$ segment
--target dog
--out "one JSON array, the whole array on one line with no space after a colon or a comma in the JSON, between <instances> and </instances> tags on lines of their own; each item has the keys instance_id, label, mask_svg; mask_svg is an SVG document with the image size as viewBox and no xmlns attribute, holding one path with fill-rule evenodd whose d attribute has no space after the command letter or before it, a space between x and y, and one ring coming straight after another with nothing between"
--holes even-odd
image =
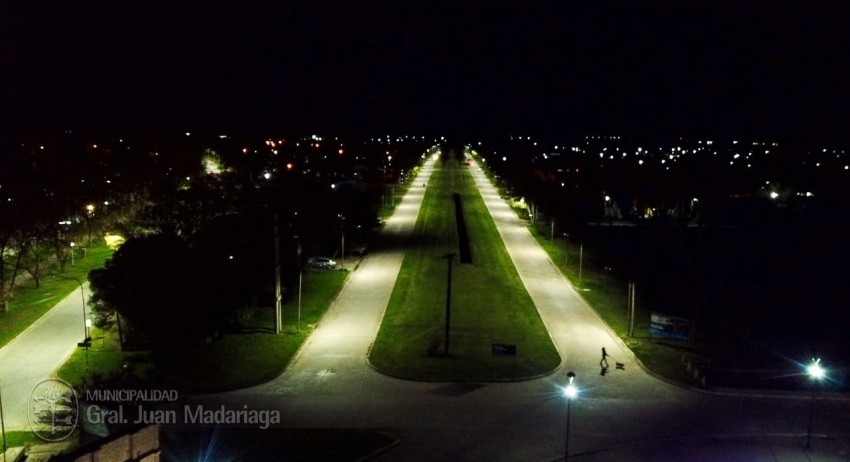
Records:
<instances>
[{"instance_id":1,"label":"dog","mask_svg":"<svg viewBox=\"0 0 850 462\"><path fill-rule=\"evenodd\" d=\"M625 366L625 364L624 363L616 362L615 361L616 369L623 370L624 370Z\"/></svg>"}]
</instances>

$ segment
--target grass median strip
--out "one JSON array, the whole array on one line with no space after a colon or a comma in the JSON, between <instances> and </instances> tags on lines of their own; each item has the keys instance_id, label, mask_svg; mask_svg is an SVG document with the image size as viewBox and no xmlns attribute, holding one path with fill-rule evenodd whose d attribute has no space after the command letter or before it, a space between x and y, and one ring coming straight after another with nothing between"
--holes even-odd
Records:
<instances>
[{"instance_id":1,"label":"grass median strip","mask_svg":"<svg viewBox=\"0 0 850 462\"><path fill-rule=\"evenodd\" d=\"M378 336L370 354L370 362L379 370L389 375L418 380L462 381L491 381L520 379L549 372L558 366L560 358L536 309L521 281L466 167L452 160L438 164L425 195L420 213ZM472 257L472 264L462 264L455 258L452 268L451 318L448 355L443 355L445 344L446 291L448 263L445 255L458 252L458 238L453 196L456 192L461 197ZM509 345L515 347L515 354L494 354L493 345Z\"/></svg>"}]
</instances>

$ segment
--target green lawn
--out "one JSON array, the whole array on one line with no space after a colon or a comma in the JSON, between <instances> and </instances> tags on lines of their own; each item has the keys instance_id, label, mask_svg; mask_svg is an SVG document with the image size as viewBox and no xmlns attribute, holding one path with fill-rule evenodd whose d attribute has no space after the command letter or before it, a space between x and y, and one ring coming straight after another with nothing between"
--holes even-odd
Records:
<instances>
[{"instance_id":1,"label":"green lawn","mask_svg":"<svg viewBox=\"0 0 850 462\"><path fill-rule=\"evenodd\" d=\"M95 244L88 248L85 257L76 257L74 266L67 264L64 273L60 272L57 263L49 262L44 274L55 273L64 277L46 276L42 277L38 288L35 287L35 281L27 276L19 278L21 282L16 288L8 311L0 314L0 348L8 343L68 295L79 288L79 283L75 280L66 278L75 278L83 283L87 282L88 272L92 269L103 267L106 260L112 255L113 251L103 244ZM83 318L80 322L81 341L83 336Z\"/></svg>"},{"instance_id":2,"label":"green lawn","mask_svg":"<svg viewBox=\"0 0 850 462\"><path fill-rule=\"evenodd\" d=\"M497 230L467 170L456 163L445 168L438 164L425 195L420 213L382 324L370 355L370 361L378 370L393 376L422 380L486 381L519 379L547 373L558 366L560 358L505 249ZM465 218L470 238L473 262L467 265L456 260L453 265L451 324L448 356L443 356L444 344L447 268L446 254L458 252L458 241L452 195L456 192L461 194ZM493 356L492 344L516 345L517 356Z\"/></svg>"},{"instance_id":3,"label":"green lawn","mask_svg":"<svg viewBox=\"0 0 850 462\"><path fill-rule=\"evenodd\" d=\"M9 448L30 446L44 443L44 441L31 431L5 431L5 437L6 447Z\"/></svg>"},{"instance_id":4,"label":"green lawn","mask_svg":"<svg viewBox=\"0 0 850 462\"><path fill-rule=\"evenodd\" d=\"M148 352L121 352L114 332L94 331L91 351L77 350L59 370L58 375L70 383L81 386L85 383L97 384L101 379L116 384L124 380L136 387L173 388L185 393L202 393L237 389L269 381L282 373L288 363L312 331L339 291L348 275L346 271L310 270L303 274L300 332L296 333L298 322L297 298L294 298L283 305L284 332L279 335L273 334L274 312L270 307L256 309L250 318L244 322L242 331L225 335L211 344L155 356Z\"/></svg>"}]
</instances>

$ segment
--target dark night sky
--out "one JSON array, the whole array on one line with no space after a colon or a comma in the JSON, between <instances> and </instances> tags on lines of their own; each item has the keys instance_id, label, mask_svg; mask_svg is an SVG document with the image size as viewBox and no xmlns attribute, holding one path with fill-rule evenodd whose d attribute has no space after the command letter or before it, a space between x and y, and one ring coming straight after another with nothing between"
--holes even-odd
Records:
<instances>
[{"instance_id":1,"label":"dark night sky","mask_svg":"<svg viewBox=\"0 0 850 462\"><path fill-rule=\"evenodd\" d=\"M729 135L782 136L816 140L844 136L850 123L850 41L848 8L837 2L697 2L498 1L484 2L413 1L373 2L361 1L250 2L176 3L180 6L148 2L3 2L0 27L2 59L0 118L4 126L62 128L156 128L221 131L329 131L366 134L522 134Z\"/></svg>"}]
</instances>

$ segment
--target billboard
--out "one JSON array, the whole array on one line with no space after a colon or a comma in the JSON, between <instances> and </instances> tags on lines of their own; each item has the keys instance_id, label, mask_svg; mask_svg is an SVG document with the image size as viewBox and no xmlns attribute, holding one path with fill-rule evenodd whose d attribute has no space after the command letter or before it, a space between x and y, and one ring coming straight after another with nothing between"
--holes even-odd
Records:
<instances>
[{"instance_id":1,"label":"billboard","mask_svg":"<svg viewBox=\"0 0 850 462\"><path fill-rule=\"evenodd\" d=\"M650 329L650 337L659 337L680 340L689 340L690 336L690 321L685 318L677 317L655 312L651 312Z\"/></svg>"}]
</instances>

